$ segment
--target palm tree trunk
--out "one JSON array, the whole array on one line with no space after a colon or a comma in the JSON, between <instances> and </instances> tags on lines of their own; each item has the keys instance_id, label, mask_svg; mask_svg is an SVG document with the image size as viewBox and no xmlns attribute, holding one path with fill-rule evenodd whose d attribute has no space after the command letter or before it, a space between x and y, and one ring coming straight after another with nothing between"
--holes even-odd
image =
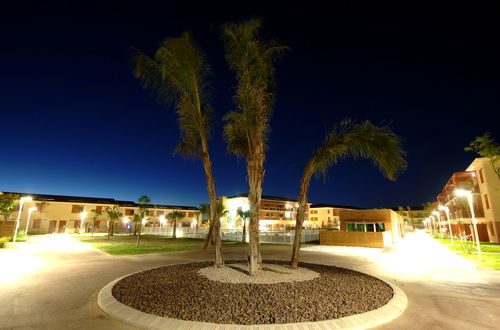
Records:
<instances>
[{"instance_id":1,"label":"palm tree trunk","mask_svg":"<svg viewBox=\"0 0 500 330\"><path fill-rule=\"evenodd\" d=\"M176 232L177 222L177 218L174 218L173 223L173 233L172 238L175 239L176 239Z\"/></svg>"},{"instance_id":2,"label":"palm tree trunk","mask_svg":"<svg viewBox=\"0 0 500 330\"><path fill-rule=\"evenodd\" d=\"M140 244L141 230L142 223L139 223L139 228L137 232L137 246L141 245Z\"/></svg>"},{"instance_id":3,"label":"palm tree trunk","mask_svg":"<svg viewBox=\"0 0 500 330\"><path fill-rule=\"evenodd\" d=\"M258 145L259 149L256 153L256 159L248 158L247 170L249 191L248 196L250 207L249 236L249 246L248 250L249 270L250 275L252 276L256 275L259 265L262 261L259 248L259 225L260 209L264 171L263 165L264 161L264 157L263 142Z\"/></svg>"},{"instance_id":4,"label":"palm tree trunk","mask_svg":"<svg viewBox=\"0 0 500 330\"><path fill-rule=\"evenodd\" d=\"M242 243L245 243L246 241L246 218L244 218L243 221L243 226L242 239Z\"/></svg>"},{"instance_id":5,"label":"palm tree trunk","mask_svg":"<svg viewBox=\"0 0 500 330\"><path fill-rule=\"evenodd\" d=\"M299 253L301 242L301 237L307 204L307 195L309 187L310 180L312 176L313 172L313 166L309 162L304 172L301 182L300 192L298 202L299 206L297 214L296 224L295 229L295 234L291 260L291 268L296 269L298 268L299 260Z\"/></svg>"},{"instance_id":6,"label":"palm tree trunk","mask_svg":"<svg viewBox=\"0 0 500 330\"><path fill-rule=\"evenodd\" d=\"M213 236L215 243L215 266L218 268L224 267L224 261L222 253L221 235L220 220L217 214L217 201L215 187L215 181L213 173L212 166L210 158L208 151L208 147L205 136L203 135L201 136L202 142L202 160L205 172L206 181L210 204L210 218L211 220L209 232L207 239L204 245L205 250L207 245Z\"/></svg>"}]
</instances>

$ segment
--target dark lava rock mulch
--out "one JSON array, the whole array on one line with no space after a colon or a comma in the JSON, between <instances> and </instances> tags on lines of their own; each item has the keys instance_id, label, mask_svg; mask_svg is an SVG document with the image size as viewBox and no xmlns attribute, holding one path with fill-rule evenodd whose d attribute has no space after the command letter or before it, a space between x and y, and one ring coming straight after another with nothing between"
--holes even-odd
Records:
<instances>
[{"instance_id":1,"label":"dark lava rock mulch","mask_svg":"<svg viewBox=\"0 0 500 330\"><path fill-rule=\"evenodd\" d=\"M392 288L382 281L362 273L332 266L302 263L299 267L305 267L320 273L320 277L309 281L272 284L233 284L212 281L196 273L202 268L214 265L210 262L200 262L187 264L167 266L130 275L116 283L112 290L113 296L122 303L140 311L160 316L195 321L228 324L276 324L328 320L365 312L376 309L388 303L394 294ZM285 262L264 261L268 263L286 264ZM227 261L226 264L242 262L240 261Z\"/></svg>"}]
</instances>

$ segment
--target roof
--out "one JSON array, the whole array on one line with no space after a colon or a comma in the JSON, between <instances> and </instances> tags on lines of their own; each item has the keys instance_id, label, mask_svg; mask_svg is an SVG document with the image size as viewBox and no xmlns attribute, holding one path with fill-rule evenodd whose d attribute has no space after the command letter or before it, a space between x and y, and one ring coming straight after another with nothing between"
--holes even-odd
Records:
<instances>
[{"instance_id":1,"label":"roof","mask_svg":"<svg viewBox=\"0 0 500 330\"><path fill-rule=\"evenodd\" d=\"M4 193L15 194L21 196L28 196L32 197L34 201L58 202L77 203L100 204L118 205L122 207L139 207L139 205L132 201L127 201L117 200L110 198L83 197L79 196L52 195L44 194L25 193L11 192L2 192ZM147 208L174 209L188 210L192 210L197 211L199 208L191 206L168 205L152 204L148 204Z\"/></svg>"},{"instance_id":2,"label":"roof","mask_svg":"<svg viewBox=\"0 0 500 330\"><path fill-rule=\"evenodd\" d=\"M267 195L261 195L261 199L264 200L286 201L297 202L297 200L284 197L273 196ZM228 196L227 198L233 198L244 197L248 197L248 193L243 193L241 194L240 194L232 196Z\"/></svg>"},{"instance_id":3,"label":"roof","mask_svg":"<svg viewBox=\"0 0 500 330\"><path fill-rule=\"evenodd\" d=\"M339 205L335 204L321 203L317 203L319 204L314 204L309 207L312 208L337 208L348 209L361 210L362 208L351 206Z\"/></svg>"}]
</instances>

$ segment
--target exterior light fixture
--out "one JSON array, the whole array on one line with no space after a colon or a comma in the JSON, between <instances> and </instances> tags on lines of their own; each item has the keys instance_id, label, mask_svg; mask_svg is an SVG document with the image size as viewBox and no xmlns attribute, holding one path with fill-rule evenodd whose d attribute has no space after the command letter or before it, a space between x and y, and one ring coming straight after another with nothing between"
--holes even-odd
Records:
<instances>
[{"instance_id":1,"label":"exterior light fixture","mask_svg":"<svg viewBox=\"0 0 500 330\"><path fill-rule=\"evenodd\" d=\"M159 219L160 223L160 227L165 224L165 220L166 220L164 215L160 215Z\"/></svg>"},{"instance_id":2,"label":"exterior light fixture","mask_svg":"<svg viewBox=\"0 0 500 330\"><path fill-rule=\"evenodd\" d=\"M142 219L142 223L144 226L147 222L147 219L145 218Z\"/></svg>"},{"instance_id":3,"label":"exterior light fixture","mask_svg":"<svg viewBox=\"0 0 500 330\"><path fill-rule=\"evenodd\" d=\"M438 220L439 232L441 240L442 239L443 239L442 231L441 229L440 216L440 212L436 211L432 211L432 214L436 216Z\"/></svg>"},{"instance_id":4,"label":"exterior light fixture","mask_svg":"<svg viewBox=\"0 0 500 330\"><path fill-rule=\"evenodd\" d=\"M480 242L479 244L479 239L477 227L477 219L475 218L475 214L473 206L473 203L472 192L468 190L460 189L456 189L454 192L456 197L467 197L471 214L471 220L473 224L473 227L475 232L476 246L478 253L478 258L480 262L482 260Z\"/></svg>"},{"instance_id":5,"label":"exterior light fixture","mask_svg":"<svg viewBox=\"0 0 500 330\"><path fill-rule=\"evenodd\" d=\"M451 239L451 243L453 246L453 235L450 220L449 212L449 208L446 206L440 205L438 206L439 210L441 210L445 211L446 217L447 217L447 221L449 229L450 239Z\"/></svg>"},{"instance_id":6,"label":"exterior light fixture","mask_svg":"<svg viewBox=\"0 0 500 330\"><path fill-rule=\"evenodd\" d=\"M23 209L24 203L27 202L32 201L32 197L28 196L26 196L20 198L19 205L18 215L17 217L16 224L12 239L13 242L16 242L17 232L18 232L20 219L21 213Z\"/></svg>"},{"instance_id":7,"label":"exterior light fixture","mask_svg":"<svg viewBox=\"0 0 500 330\"><path fill-rule=\"evenodd\" d=\"M33 212L37 210L37 207L32 207L28 209L28 217L25 231L25 235L26 237L28 232L30 219L32 212Z\"/></svg>"},{"instance_id":8,"label":"exterior light fixture","mask_svg":"<svg viewBox=\"0 0 500 330\"><path fill-rule=\"evenodd\" d=\"M124 217L126 218L123 218L122 222L125 224L127 224L129 222L129 218L128 217Z\"/></svg>"},{"instance_id":9,"label":"exterior light fixture","mask_svg":"<svg viewBox=\"0 0 500 330\"><path fill-rule=\"evenodd\" d=\"M85 219L87 215L87 212L83 211L80 214L81 221L80 230L80 234L84 233L83 232L83 227Z\"/></svg>"}]
</instances>

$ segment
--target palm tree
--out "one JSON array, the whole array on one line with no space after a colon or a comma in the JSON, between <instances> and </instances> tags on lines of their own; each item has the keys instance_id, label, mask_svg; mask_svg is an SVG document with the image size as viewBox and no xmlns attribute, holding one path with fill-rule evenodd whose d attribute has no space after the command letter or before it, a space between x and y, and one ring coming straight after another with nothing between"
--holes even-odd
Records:
<instances>
[{"instance_id":1,"label":"palm tree","mask_svg":"<svg viewBox=\"0 0 500 330\"><path fill-rule=\"evenodd\" d=\"M114 229L114 222L118 220L122 215L122 214L119 209L118 205L114 205L111 209L111 207L107 207L103 210L108 216L110 220L109 219L108 232L108 239L113 235Z\"/></svg>"},{"instance_id":2,"label":"palm tree","mask_svg":"<svg viewBox=\"0 0 500 330\"><path fill-rule=\"evenodd\" d=\"M243 220L243 227L242 238L242 242L245 243L246 241L246 221L250 216L250 210L244 211L242 209L238 209L237 213Z\"/></svg>"},{"instance_id":3,"label":"palm tree","mask_svg":"<svg viewBox=\"0 0 500 330\"><path fill-rule=\"evenodd\" d=\"M103 212L101 210L93 209L91 210L93 223L92 230L92 236L93 236L95 229L95 223L100 216L101 216Z\"/></svg>"},{"instance_id":4,"label":"palm tree","mask_svg":"<svg viewBox=\"0 0 500 330\"><path fill-rule=\"evenodd\" d=\"M167 215L167 219L172 220L173 222L173 233L172 238L175 239L176 239L176 234L177 220L183 219L184 215L182 212L178 211L174 211L168 214Z\"/></svg>"},{"instance_id":5,"label":"palm tree","mask_svg":"<svg viewBox=\"0 0 500 330\"><path fill-rule=\"evenodd\" d=\"M345 120L335 127L327 136L322 146L315 150L311 158L306 165L303 174L300 185L300 192L298 200L299 204L295 229L295 236L291 261L291 268L297 268L301 234L306 209L307 197L310 181L313 175L325 175L331 166L348 157L357 158L366 158L371 160L388 179L395 180L397 174L406 168L405 153L401 146L400 138L395 134L386 126L375 126L369 121L365 121L361 123L356 123L350 120Z\"/></svg>"},{"instance_id":6,"label":"palm tree","mask_svg":"<svg viewBox=\"0 0 500 330\"><path fill-rule=\"evenodd\" d=\"M177 112L180 131L180 142L175 151L186 157L192 157L201 158L204 168L211 210L211 223L217 234L215 238L216 242L216 248L215 263L216 267L223 267L224 263L221 247L220 234L220 222L216 219L217 203L214 176L208 146L208 142L210 135L210 120L212 109L208 101L208 77L210 69L203 54L194 43L190 34L185 31L179 38L167 38L156 52L154 59L142 53L137 54L134 58L135 64L135 76L141 80L145 88L150 88L154 91L161 102L174 105Z\"/></svg>"},{"instance_id":7,"label":"palm tree","mask_svg":"<svg viewBox=\"0 0 500 330\"><path fill-rule=\"evenodd\" d=\"M148 207L151 202L150 198L145 195L143 195L138 198L137 205L138 203L139 207L138 213L134 215L134 222L138 223L139 225L137 237L137 246L141 245L140 244L140 242L142 227L142 222L148 213Z\"/></svg>"},{"instance_id":8,"label":"palm tree","mask_svg":"<svg viewBox=\"0 0 500 330\"><path fill-rule=\"evenodd\" d=\"M250 238L248 254L250 275L254 275L259 267L260 253L258 242L259 219L267 136L270 130L269 125L275 101L275 84L274 75L275 71L274 62L288 48L273 41L266 41L258 36L263 23L257 19L252 19L241 23L227 23L222 26L222 36L225 46L225 56L230 68L234 72L237 82L236 92L234 98L237 109L231 112L225 116L226 123L224 129L224 133L228 150L238 156L244 157L247 164L248 196L250 207L250 219L249 224Z\"/></svg>"}]
</instances>

